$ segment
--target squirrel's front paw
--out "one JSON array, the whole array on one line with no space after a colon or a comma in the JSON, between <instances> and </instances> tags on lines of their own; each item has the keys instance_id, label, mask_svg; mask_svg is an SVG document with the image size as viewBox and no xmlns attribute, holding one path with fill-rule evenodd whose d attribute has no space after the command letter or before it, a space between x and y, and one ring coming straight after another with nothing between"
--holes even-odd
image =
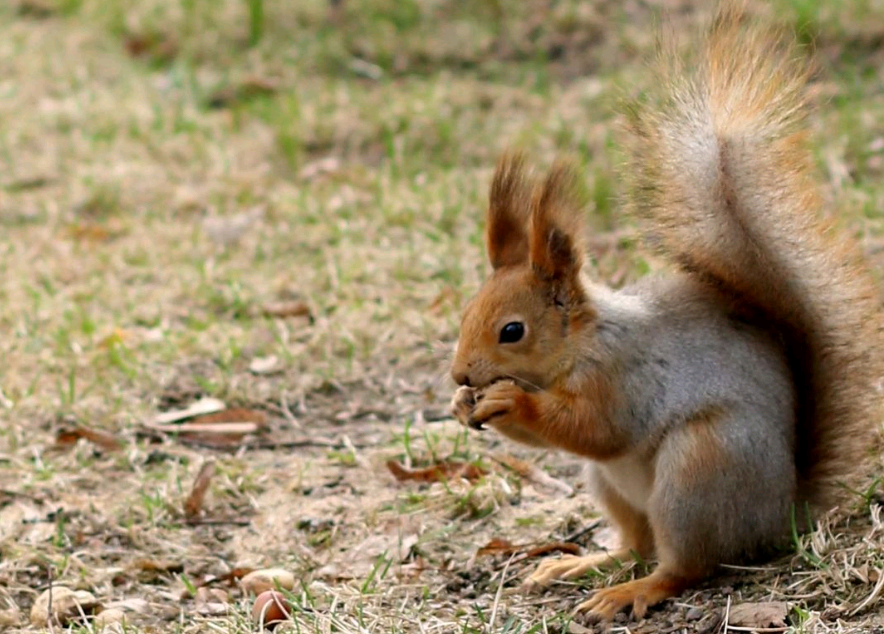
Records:
<instances>
[{"instance_id":1,"label":"squirrel's front paw","mask_svg":"<svg viewBox=\"0 0 884 634\"><path fill-rule=\"evenodd\" d=\"M460 423L466 426L474 427L469 420L477 401L476 389L468 386L461 386L455 392L452 398L451 405L451 413ZM481 429L481 425L475 428Z\"/></svg>"},{"instance_id":2,"label":"squirrel's front paw","mask_svg":"<svg viewBox=\"0 0 884 634\"><path fill-rule=\"evenodd\" d=\"M500 381L491 385L481 392L469 416L467 424L472 427L480 429L486 424L499 425L506 425L522 404L527 395L525 391L513 382L509 381Z\"/></svg>"}]
</instances>

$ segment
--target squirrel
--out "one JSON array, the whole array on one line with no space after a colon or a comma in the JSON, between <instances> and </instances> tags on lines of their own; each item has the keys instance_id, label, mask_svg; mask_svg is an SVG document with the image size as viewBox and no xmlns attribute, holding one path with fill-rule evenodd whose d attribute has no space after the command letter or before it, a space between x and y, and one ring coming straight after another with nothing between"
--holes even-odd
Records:
<instances>
[{"instance_id":1,"label":"squirrel","mask_svg":"<svg viewBox=\"0 0 884 634\"><path fill-rule=\"evenodd\" d=\"M598 590L577 607L593 620L607 620L629 607L638 619L651 607L713 575L718 564L733 564L764 556L787 539L796 513L827 510L844 499L845 484L856 482L875 442L881 402L882 319L877 284L854 241L823 217L824 206L807 141L805 89L811 66L792 37L750 18L736 2L718 6L696 58L690 63L672 53L663 54L659 87L628 104L625 115L627 203L655 246L676 270L613 290L586 278L579 178L567 163L557 161L544 177L533 174L520 154L506 154L499 162L491 183L485 237L492 273L465 307L450 375L458 385L451 409L461 424L480 429L487 425L522 443L565 450L590 459L592 490L623 542L619 550L544 560L525 583L534 589L636 556L659 561L648 576Z\"/></svg>"}]
</instances>

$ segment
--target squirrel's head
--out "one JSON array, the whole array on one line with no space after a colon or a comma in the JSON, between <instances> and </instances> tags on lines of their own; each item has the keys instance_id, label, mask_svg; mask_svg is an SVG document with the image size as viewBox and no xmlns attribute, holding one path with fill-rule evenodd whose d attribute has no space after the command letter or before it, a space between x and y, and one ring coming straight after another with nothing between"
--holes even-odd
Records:
<instances>
[{"instance_id":1,"label":"squirrel's head","mask_svg":"<svg viewBox=\"0 0 884 634\"><path fill-rule=\"evenodd\" d=\"M460 385L483 388L499 379L512 379L528 390L543 389L572 367L578 335L594 323L595 313L580 281L583 253L582 213L575 174L565 164L557 163L541 182L535 183L527 175L522 157L506 156L499 162L491 187L486 232L487 249L493 272L464 310L459 340L451 372L453 379Z\"/></svg>"}]
</instances>

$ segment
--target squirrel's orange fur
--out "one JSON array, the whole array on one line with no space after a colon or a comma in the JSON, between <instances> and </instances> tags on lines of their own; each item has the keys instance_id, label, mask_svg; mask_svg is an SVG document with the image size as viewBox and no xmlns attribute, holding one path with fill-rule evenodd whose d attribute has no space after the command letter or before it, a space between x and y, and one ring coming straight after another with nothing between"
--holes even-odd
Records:
<instances>
[{"instance_id":1,"label":"squirrel's orange fur","mask_svg":"<svg viewBox=\"0 0 884 634\"><path fill-rule=\"evenodd\" d=\"M803 88L808 74L789 41L749 20L731 3L718 10L699 58L690 68L665 55L661 91L628 108L630 207L644 221L652 241L682 272L613 291L583 279L582 214L571 170L558 163L543 180L532 176L518 155L501 160L492 184L486 238L493 273L465 310L451 376L461 385L453 400L453 412L463 423L480 428L486 424L522 442L568 450L592 459L592 482L600 502L621 534L623 549L613 553L544 561L527 583L535 586L578 575L634 552L660 561L650 576L599 591L580 607L600 619L631 606L636 615L711 573L718 564L743 561L776 546L788 532L795 507L829 508L862 470L880 412L881 316L878 291L853 243L821 217L821 198L805 143Z\"/></svg>"}]
</instances>

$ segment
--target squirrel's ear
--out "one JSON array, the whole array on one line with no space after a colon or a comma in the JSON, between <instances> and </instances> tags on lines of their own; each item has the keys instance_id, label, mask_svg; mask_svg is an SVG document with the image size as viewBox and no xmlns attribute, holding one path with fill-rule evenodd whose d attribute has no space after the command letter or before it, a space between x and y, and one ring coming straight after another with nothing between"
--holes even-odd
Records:
<instances>
[{"instance_id":1,"label":"squirrel's ear","mask_svg":"<svg viewBox=\"0 0 884 634\"><path fill-rule=\"evenodd\" d=\"M529 243L530 261L535 272L545 281L559 281L576 277L579 273L584 260L583 211L582 196L578 177L573 168L564 162L557 162L551 169L543 183L537 187L533 199L530 222Z\"/></svg>"},{"instance_id":2,"label":"squirrel's ear","mask_svg":"<svg viewBox=\"0 0 884 634\"><path fill-rule=\"evenodd\" d=\"M487 252L493 268L520 264L528 262L528 218L531 207L531 184L526 172L523 155L519 154L506 154L499 160L491 186L486 231Z\"/></svg>"}]
</instances>

